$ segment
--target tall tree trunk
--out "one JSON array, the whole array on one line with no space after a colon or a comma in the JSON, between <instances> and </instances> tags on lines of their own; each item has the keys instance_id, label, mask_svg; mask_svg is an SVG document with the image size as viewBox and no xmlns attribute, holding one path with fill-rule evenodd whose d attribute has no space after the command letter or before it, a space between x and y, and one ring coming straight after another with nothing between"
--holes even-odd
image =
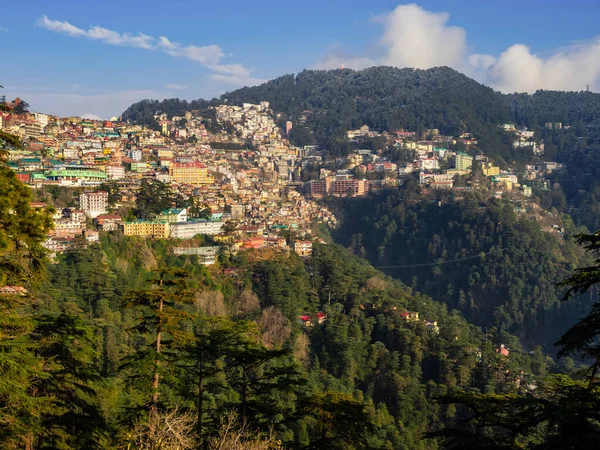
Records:
<instances>
[{"instance_id":1,"label":"tall tree trunk","mask_svg":"<svg viewBox=\"0 0 600 450\"><path fill-rule=\"evenodd\" d=\"M245 423L246 419L246 413L247 391L247 384L246 371L243 367L242 370L243 377L242 392L242 423Z\"/></svg>"},{"instance_id":2,"label":"tall tree trunk","mask_svg":"<svg viewBox=\"0 0 600 450\"><path fill-rule=\"evenodd\" d=\"M159 356L161 352L162 324L162 319L160 316L162 313L164 305L163 299L161 296L159 306L159 323L157 328L156 339L156 352L157 356L154 362L154 370L152 386L152 414L156 414L157 410L158 401L159 395L158 386L159 388L159 374L160 360ZM159 285L162 287L162 278Z\"/></svg>"},{"instance_id":3,"label":"tall tree trunk","mask_svg":"<svg viewBox=\"0 0 600 450\"><path fill-rule=\"evenodd\" d=\"M598 369L600 365L600 355L597 355L595 363L592 369L588 386L588 391L592 391L594 381L598 371Z\"/></svg>"},{"instance_id":4,"label":"tall tree trunk","mask_svg":"<svg viewBox=\"0 0 600 450\"><path fill-rule=\"evenodd\" d=\"M199 441L199 449L204 448L205 444L203 436L203 426L202 422L203 416L203 387L204 353L203 351L200 352L199 365L198 390L197 423L197 433Z\"/></svg>"}]
</instances>

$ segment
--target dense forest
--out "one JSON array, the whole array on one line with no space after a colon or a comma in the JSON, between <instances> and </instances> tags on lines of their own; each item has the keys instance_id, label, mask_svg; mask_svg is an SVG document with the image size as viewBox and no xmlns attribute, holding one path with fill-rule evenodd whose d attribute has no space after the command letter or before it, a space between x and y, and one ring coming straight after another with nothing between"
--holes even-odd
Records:
<instances>
[{"instance_id":1,"label":"dense forest","mask_svg":"<svg viewBox=\"0 0 600 450\"><path fill-rule=\"evenodd\" d=\"M109 430L122 430L131 411L138 415L151 405L151 377L142 374L152 372L156 327L154 314L149 305L149 280L168 273L163 267L185 270L187 297L173 300L164 323L169 336L162 342L170 352L161 358L159 408L177 406L199 418L198 429L203 439L210 440L219 430L219 424L233 411L254 430L274 430L286 448L434 448L436 441L424 440L423 433L436 430L456 416L455 408L437 406L431 398L465 388L483 392L517 392L522 371L532 379L555 366L539 352L537 360L522 352L517 339L503 332L485 336L456 313L378 272L363 260L334 245L318 245L312 258L305 261L292 254L250 253L223 259L220 266L208 269L196 263L193 257L174 256L168 249L174 244L164 241L151 242L117 236L106 236L100 246L64 255L48 268L48 276L38 295L46 315L74 315L89 332L89 367L103 382L91 384L100 394L98 405ZM338 409L336 416L323 432L320 417L330 409ZM504 359L494 351L502 343L511 348L511 359ZM297 317L308 314L314 323L311 327L302 326ZM356 434L350 433L341 420L353 421ZM406 312L418 313L419 319L406 320ZM319 310L327 315L320 325L316 319ZM426 325L426 320L437 322L438 330Z\"/></svg>"},{"instance_id":2,"label":"dense forest","mask_svg":"<svg viewBox=\"0 0 600 450\"><path fill-rule=\"evenodd\" d=\"M401 190L381 193L369 198L331 201L343 218L341 226L335 231L336 239L386 272L413 287L459 310L472 322L486 328L496 327L517 334L527 346L541 345L552 352L553 343L590 307L590 296L569 303L559 302L562 292L556 285L576 268L590 261L569 237L575 230L572 225L562 233L542 231L542 225L519 213L514 202L481 196L475 192L458 195L442 192L432 195L423 195L418 185L410 180Z\"/></svg>"}]
</instances>

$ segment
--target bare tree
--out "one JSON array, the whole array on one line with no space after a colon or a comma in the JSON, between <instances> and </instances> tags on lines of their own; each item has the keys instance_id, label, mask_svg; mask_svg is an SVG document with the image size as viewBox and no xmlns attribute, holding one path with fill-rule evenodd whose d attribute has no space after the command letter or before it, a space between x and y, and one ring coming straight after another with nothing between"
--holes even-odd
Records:
<instances>
[{"instance_id":1,"label":"bare tree","mask_svg":"<svg viewBox=\"0 0 600 450\"><path fill-rule=\"evenodd\" d=\"M309 338L307 334L302 331L298 336L295 342L293 353L295 359L305 365L308 363L309 350L310 342Z\"/></svg>"},{"instance_id":2,"label":"bare tree","mask_svg":"<svg viewBox=\"0 0 600 450\"><path fill-rule=\"evenodd\" d=\"M233 412L226 416L220 427L218 435L209 441L209 450L283 450L281 441L277 440L272 430L267 436L261 437L259 433L248 429L247 424L240 422L237 414Z\"/></svg>"},{"instance_id":3,"label":"bare tree","mask_svg":"<svg viewBox=\"0 0 600 450\"><path fill-rule=\"evenodd\" d=\"M261 316L257 321L257 323L261 328L261 338L266 348L280 347L290 336L291 332L291 325L289 321L277 307L271 306L263 310Z\"/></svg>"},{"instance_id":4,"label":"bare tree","mask_svg":"<svg viewBox=\"0 0 600 450\"><path fill-rule=\"evenodd\" d=\"M260 305L258 296L253 292L251 288L246 288L241 292L237 298L236 305L236 313L242 315L257 311L260 309Z\"/></svg>"},{"instance_id":5,"label":"bare tree","mask_svg":"<svg viewBox=\"0 0 600 450\"><path fill-rule=\"evenodd\" d=\"M190 414L182 414L177 407L169 411L160 411L155 414L151 414L147 422L141 422L136 425L129 437L127 445L122 449L133 450L184 450L196 448L198 440L195 434L196 419L194 415Z\"/></svg>"},{"instance_id":6,"label":"bare tree","mask_svg":"<svg viewBox=\"0 0 600 450\"><path fill-rule=\"evenodd\" d=\"M371 291L384 291L386 288L386 281L381 278L377 276L373 276L368 279L365 286L366 290Z\"/></svg>"},{"instance_id":7,"label":"bare tree","mask_svg":"<svg viewBox=\"0 0 600 450\"><path fill-rule=\"evenodd\" d=\"M228 310L224 301L224 297L222 291L210 290L198 292L196 295L195 304L199 313L200 311L209 316L228 316Z\"/></svg>"}]
</instances>

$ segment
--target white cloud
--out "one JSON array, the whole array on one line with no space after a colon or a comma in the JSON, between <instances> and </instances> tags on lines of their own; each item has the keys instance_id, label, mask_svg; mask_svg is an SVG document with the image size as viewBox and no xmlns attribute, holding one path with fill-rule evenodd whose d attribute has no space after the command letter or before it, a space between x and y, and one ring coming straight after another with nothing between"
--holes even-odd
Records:
<instances>
[{"instance_id":1,"label":"white cloud","mask_svg":"<svg viewBox=\"0 0 600 450\"><path fill-rule=\"evenodd\" d=\"M10 31L6 28L2 26L0 26L0 32L8 32Z\"/></svg>"},{"instance_id":2,"label":"white cloud","mask_svg":"<svg viewBox=\"0 0 600 450\"><path fill-rule=\"evenodd\" d=\"M465 57L466 49L466 32L461 28L446 25L449 19L449 13L431 13L414 4L408 5L400 5L389 14L375 19L383 24L384 32L381 42L383 46L387 48L387 53L383 59L383 64L423 69L438 65L454 65Z\"/></svg>"},{"instance_id":3,"label":"white cloud","mask_svg":"<svg viewBox=\"0 0 600 450\"><path fill-rule=\"evenodd\" d=\"M193 45L182 45L163 36L154 37L141 33L134 35L123 33L97 26L92 26L87 30L76 27L68 22L49 19L45 14L37 21L36 26L73 37L83 37L113 45L141 48L149 50L161 51L174 57L181 57L198 63L215 72L214 79L228 83L232 83L236 80L253 81L260 80L250 76L252 70L240 63L228 64L222 63L222 59L232 55L226 55L222 48L216 45L199 46ZM220 78L216 74L221 74Z\"/></svg>"},{"instance_id":4,"label":"white cloud","mask_svg":"<svg viewBox=\"0 0 600 450\"><path fill-rule=\"evenodd\" d=\"M81 115L82 118L94 120L101 120L103 119L99 116L95 114L89 113L85 113Z\"/></svg>"},{"instance_id":5,"label":"white cloud","mask_svg":"<svg viewBox=\"0 0 600 450\"><path fill-rule=\"evenodd\" d=\"M491 55L483 54L470 54L469 57L469 64L475 69L481 69L486 70L496 62L497 58Z\"/></svg>"},{"instance_id":6,"label":"white cloud","mask_svg":"<svg viewBox=\"0 0 600 450\"><path fill-rule=\"evenodd\" d=\"M164 87L170 90L185 90L189 89L189 87L188 85L184 85L178 84L172 83L174 84L168 84Z\"/></svg>"},{"instance_id":7,"label":"white cloud","mask_svg":"<svg viewBox=\"0 0 600 450\"><path fill-rule=\"evenodd\" d=\"M502 53L495 64L490 67L488 74L490 82L499 89L505 92L525 91L530 92L540 89L557 90L584 90L588 84L593 89L600 89L600 35L594 39L555 51L551 56L544 58L532 53L527 46L519 44L512 46Z\"/></svg>"},{"instance_id":8,"label":"white cloud","mask_svg":"<svg viewBox=\"0 0 600 450\"><path fill-rule=\"evenodd\" d=\"M414 4L398 5L392 12L373 18L374 22L382 25L382 35L378 42L379 57L347 55L339 46L331 48L327 55L316 62L315 68L322 69L337 68L343 64L348 68L360 69L375 65L386 65L425 69L437 66L449 66L504 92L533 92L538 89L583 90L588 83L592 88L600 89L600 36L562 49L558 49L544 57L532 53L526 45L514 44L497 57L492 55L469 53L465 29L448 24L450 17L448 13L430 12Z\"/></svg>"},{"instance_id":9,"label":"white cloud","mask_svg":"<svg viewBox=\"0 0 600 450\"><path fill-rule=\"evenodd\" d=\"M211 69L217 72L227 75L248 77L252 71L241 64L218 64L211 66Z\"/></svg>"},{"instance_id":10,"label":"white cloud","mask_svg":"<svg viewBox=\"0 0 600 450\"><path fill-rule=\"evenodd\" d=\"M91 27L86 31L73 25L68 22L49 19L45 14L36 23L37 26L56 32L68 35L74 37L86 37L93 40L98 40L112 45L138 47L148 49L152 48L152 42L155 38L139 33L135 36L125 33L121 33L97 26Z\"/></svg>"},{"instance_id":11,"label":"white cloud","mask_svg":"<svg viewBox=\"0 0 600 450\"><path fill-rule=\"evenodd\" d=\"M67 22L63 22L49 19L45 14L36 22L36 26L42 27L55 32L66 34L70 36L86 36L86 32L82 29L78 28Z\"/></svg>"},{"instance_id":12,"label":"white cloud","mask_svg":"<svg viewBox=\"0 0 600 450\"><path fill-rule=\"evenodd\" d=\"M218 64L221 59L225 56L222 49L216 45L204 46L200 47L195 45L181 46L176 43L171 43L176 46L175 48L164 51L174 57L183 57L190 60L198 62L203 65L206 66Z\"/></svg>"},{"instance_id":13,"label":"white cloud","mask_svg":"<svg viewBox=\"0 0 600 450\"><path fill-rule=\"evenodd\" d=\"M177 46L173 43L167 38L163 36L159 36L158 39L158 46L162 48L170 50L174 50Z\"/></svg>"}]
</instances>

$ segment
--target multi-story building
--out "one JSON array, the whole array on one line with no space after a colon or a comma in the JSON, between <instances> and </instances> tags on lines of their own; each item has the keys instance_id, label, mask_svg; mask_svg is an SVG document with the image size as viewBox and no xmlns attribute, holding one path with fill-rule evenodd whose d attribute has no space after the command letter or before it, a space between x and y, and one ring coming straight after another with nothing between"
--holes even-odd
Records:
<instances>
[{"instance_id":1,"label":"multi-story building","mask_svg":"<svg viewBox=\"0 0 600 450\"><path fill-rule=\"evenodd\" d=\"M175 247L173 250L174 254L179 255L196 255L200 264L206 265L210 265L215 263L217 258L218 253L221 247L217 246L209 246L207 247L194 247L190 248L182 247Z\"/></svg>"},{"instance_id":2,"label":"multi-story building","mask_svg":"<svg viewBox=\"0 0 600 450\"><path fill-rule=\"evenodd\" d=\"M150 237L158 239L169 237L170 229L170 223L163 221L149 221L140 220L132 222L126 222L122 224L123 230L123 234L127 236L135 236Z\"/></svg>"},{"instance_id":3,"label":"multi-story building","mask_svg":"<svg viewBox=\"0 0 600 450\"><path fill-rule=\"evenodd\" d=\"M490 164L483 167L482 166L482 171L485 176L498 176L500 173L500 169L498 166L494 166Z\"/></svg>"},{"instance_id":4,"label":"multi-story building","mask_svg":"<svg viewBox=\"0 0 600 450\"><path fill-rule=\"evenodd\" d=\"M187 212L186 208L173 208L163 211L155 218L160 221L165 221L171 223L179 222L183 222L187 221Z\"/></svg>"},{"instance_id":5,"label":"multi-story building","mask_svg":"<svg viewBox=\"0 0 600 450\"><path fill-rule=\"evenodd\" d=\"M65 218L63 219L58 219L54 221L54 227L48 235L59 238L72 237L81 236L85 229L85 225L80 222Z\"/></svg>"},{"instance_id":6,"label":"multi-story building","mask_svg":"<svg viewBox=\"0 0 600 450\"><path fill-rule=\"evenodd\" d=\"M169 167L169 173L172 181L183 184L187 184L195 186L205 185L214 183L214 178L210 173L207 167L203 164L199 162L182 163L180 162L172 162Z\"/></svg>"},{"instance_id":7,"label":"multi-story building","mask_svg":"<svg viewBox=\"0 0 600 450\"><path fill-rule=\"evenodd\" d=\"M105 214L101 214L95 218L95 223L104 231L116 231L122 223L122 218L118 215Z\"/></svg>"},{"instance_id":8,"label":"multi-story building","mask_svg":"<svg viewBox=\"0 0 600 450\"><path fill-rule=\"evenodd\" d=\"M44 114L36 112L35 114L34 112L34 117L36 122L40 123L42 129L46 127L47 126L49 122L49 118L47 114Z\"/></svg>"},{"instance_id":9,"label":"multi-story building","mask_svg":"<svg viewBox=\"0 0 600 450\"><path fill-rule=\"evenodd\" d=\"M467 171L471 170L473 162L473 157L466 153L461 152L457 152L454 161L454 168L460 171Z\"/></svg>"},{"instance_id":10,"label":"multi-story building","mask_svg":"<svg viewBox=\"0 0 600 450\"><path fill-rule=\"evenodd\" d=\"M199 234L208 235L216 235L221 233L223 228L224 222L222 221L215 221L199 219L200 220L192 220L184 222L179 222L170 224L170 237L178 239L189 239Z\"/></svg>"},{"instance_id":11,"label":"multi-story building","mask_svg":"<svg viewBox=\"0 0 600 450\"><path fill-rule=\"evenodd\" d=\"M231 205L231 214L232 218L238 220L243 218L244 216L245 209L244 205L240 204L235 204Z\"/></svg>"},{"instance_id":12,"label":"multi-story building","mask_svg":"<svg viewBox=\"0 0 600 450\"><path fill-rule=\"evenodd\" d=\"M312 197L319 197L325 195L332 195L343 196L347 195L352 196L362 196L369 192L369 180L343 179L339 179L327 178L323 180L313 180L309 182L309 192Z\"/></svg>"},{"instance_id":13,"label":"multi-story building","mask_svg":"<svg viewBox=\"0 0 600 450\"><path fill-rule=\"evenodd\" d=\"M108 193L103 191L96 192L85 192L81 194L79 198L80 202L80 207L85 213L89 217L94 218L101 214L106 213L108 202Z\"/></svg>"},{"instance_id":14,"label":"multi-story building","mask_svg":"<svg viewBox=\"0 0 600 450\"><path fill-rule=\"evenodd\" d=\"M312 253L312 242L310 241L299 240L294 242L294 250L298 255L303 257L310 256Z\"/></svg>"},{"instance_id":15,"label":"multi-story building","mask_svg":"<svg viewBox=\"0 0 600 450\"><path fill-rule=\"evenodd\" d=\"M92 168L87 168L79 166L73 166L71 167L65 167L51 170L46 173L47 178L54 181L74 181L78 180L89 181L101 181L106 180L107 176L106 173L100 170Z\"/></svg>"},{"instance_id":16,"label":"multi-story building","mask_svg":"<svg viewBox=\"0 0 600 450\"><path fill-rule=\"evenodd\" d=\"M121 179L125 178L125 168L121 165L107 165L105 169L107 177L110 179L116 180L117 179Z\"/></svg>"},{"instance_id":17,"label":"multi-story building","mask_svg":"<svg viewBox=\"0 0 600 450\"><path fill-rule=\"evenodd\" d=\"M42 131L42 127L41 123L34 121L23 121L20 125L23 135L28 138L30 137L37 138L41 135Z\"/></svg>"},{"instance_id":18,"label":"multi-story building","mask_svg":"<svg viewBox=\"0 0 600 450\"><path fill-rule=\"evenodd\" d=\"M62 217L65 218L69 219L76 222L85 223L86 221L86 215L84 211L80 209L68 208L66 208L62 210Z\"/></svg>"},{"instance_id":19,"label":"multi-story building","mask_svg":"<svg viewBox=\"0 0 600 450\"><path fill-rule=\"evenodd\" d=\"M142 150L135 148L134 149L130 149L128 152L128 156L135 161L141 161L143 156Z\"/></svg>"}]
</instances>

